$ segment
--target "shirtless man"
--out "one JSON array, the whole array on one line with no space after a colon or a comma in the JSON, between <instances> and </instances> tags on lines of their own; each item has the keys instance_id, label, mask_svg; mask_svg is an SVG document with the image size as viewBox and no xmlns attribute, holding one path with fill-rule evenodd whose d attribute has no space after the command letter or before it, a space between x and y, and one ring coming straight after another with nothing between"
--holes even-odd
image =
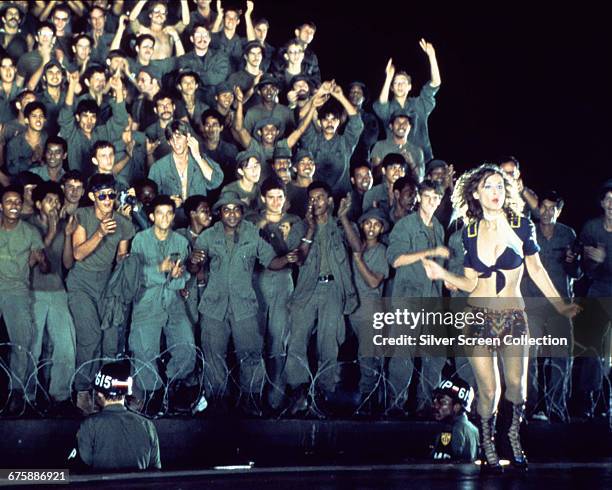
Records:
<instances>
[{"instance_id":1,"label":"shirtless man","mask_svg":"<svg viewBox=\"0 0 612 490\"><path fill-rule=\"evenodd\" d=\"M171 27L166 25L168 10L166 3L158 0L150 2L149 11L150 27L145 27L139 22L138 18L147 0L139 0L129 17L130 25L132 30L136 35L145 34L151 34L155 39L155 45L152 60L159 60L168 58L173 55L174 43L174 38L168 30L175 30L179 35L184 31L190 20L190 14L187 0L181 0L181 21Z\"/></svg>"}]
</instances>

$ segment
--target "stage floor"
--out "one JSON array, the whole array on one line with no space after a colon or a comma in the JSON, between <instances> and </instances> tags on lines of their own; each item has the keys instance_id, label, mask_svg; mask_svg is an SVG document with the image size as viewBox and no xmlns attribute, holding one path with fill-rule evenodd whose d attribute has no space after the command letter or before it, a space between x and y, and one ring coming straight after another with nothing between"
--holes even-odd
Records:
<instances>
[{"instance_id":1,"label":"stage floor","mask_svg":"<svg viewBox=\"0 0 612 490\"><path fill-rule=\"evenodd\" d=\"M366 490L383 489L388 490L425 488L430 490L452 488L468 489L477 488L495 489L552 488L556 490L586 488L591 489L612 488L612 460L603 460L598 462L532 463L527 474L508 473L498 477L481 476L476 465L416 464L361 466L275 467L233 471L215 470L133 474L91 475L72 476L70 488L120 488L124 490L141 489L210 489L255 490L264 489L317 490Z\"/></svg>"}]
</instances>

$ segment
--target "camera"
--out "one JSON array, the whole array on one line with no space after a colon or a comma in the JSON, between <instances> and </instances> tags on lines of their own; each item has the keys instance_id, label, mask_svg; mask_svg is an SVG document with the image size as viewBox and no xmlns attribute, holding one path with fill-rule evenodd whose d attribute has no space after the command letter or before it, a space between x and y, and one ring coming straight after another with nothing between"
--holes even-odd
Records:
<instances>
[{"instance_id":1,"label":"camera","mask_svg":"<svg viewBox=\"0 0 612 490\"><path fill-rule=\"evenodd\" d=\"M571 252L574 254L579 255L583 255L584 249L584 244L579 240L577 240L572 244L571 248Z\"/></svg>"},{"instance_id":2,"label":"camera","mask_svg":"<svg viewBox=\"0 0 612 490\"><path fill-rule=\"evenodd\" d=\"M133 211L137 211L136 207L138 203L138 201L135 197L131 195L126 191L121 191L119 194L118 199L119 207L124 207L122 206L128 205L132 206Z\"/></svg>"}]
</instances>

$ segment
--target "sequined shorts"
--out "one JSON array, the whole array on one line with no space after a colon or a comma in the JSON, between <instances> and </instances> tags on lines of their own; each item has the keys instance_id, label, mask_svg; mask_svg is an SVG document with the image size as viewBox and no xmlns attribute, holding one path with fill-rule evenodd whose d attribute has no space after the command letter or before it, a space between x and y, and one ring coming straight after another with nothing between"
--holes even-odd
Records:
<instances>
[{"instance_id":1,"label":"sequined shorts","mask_svg":"<svg viewBox=\"0 0 612 490\"><path fill-rule=\"evenodd\" d=\"M490 339L499 339L502 345L504 345L502 341L505 336L519 337L527 334L528 330L527 317L524 309L491 310L486 308L474 307L470 307L471 312L477 317L475 318L484 317L484 322L480 323L476 322L468 326L466 334L471 337Z\"/></svg>"}]
</instances>

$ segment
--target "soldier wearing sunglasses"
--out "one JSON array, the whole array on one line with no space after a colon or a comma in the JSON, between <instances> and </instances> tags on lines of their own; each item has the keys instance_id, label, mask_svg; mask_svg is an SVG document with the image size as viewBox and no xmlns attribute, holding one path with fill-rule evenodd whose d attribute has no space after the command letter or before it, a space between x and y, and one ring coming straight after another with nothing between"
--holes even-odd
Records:
<instances>
[{"instance_id":1,"label":"soldier wearing sunglasses","mask_svg":"<svg viewBox=\"0 0 612 490\"><path fill-rule=\"evenodd\" d=\"M129 240L134 236L135 230L131 222L113 210L117 196L114 177L108 174L96 174L90 178L88 198L93 202L93 207L77 209L78 226L72 237L74 259L76 261L68 276L67 283L69 306L75 322L77 346L77 374L75 380L75 387L77 391L77 407L87 414L93 412L93 401L90 390L92 380L100 366L98 360L104 356L113 358L117 352L118 336L116 329L101 330L99 308L102 295L113 269L114 263L123 259L128 253Z\"/></svg>"}]
</instances>

